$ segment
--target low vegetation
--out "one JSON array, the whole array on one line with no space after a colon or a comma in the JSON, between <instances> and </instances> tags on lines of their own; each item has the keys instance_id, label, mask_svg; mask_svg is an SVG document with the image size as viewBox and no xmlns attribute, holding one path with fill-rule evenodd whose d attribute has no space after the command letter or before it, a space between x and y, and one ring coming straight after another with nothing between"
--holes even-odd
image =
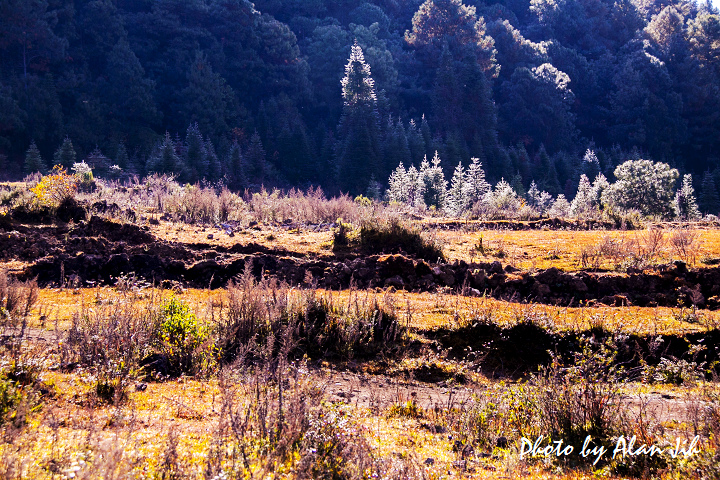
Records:
<instances>
[{"instance_id":1,"label":"low vegetation","mask_svg":"<svg viewBox=\"0 0 720 480\"><path fill-rule=\"evenodd\" d=\"M170 177L154 177L143 183L113 184L96 178L55 208L41 206L19 186L4 205L5 263L15 271L0 275L3 362L0 366L0 470L5 478L118 478L141 476L159 478L440 478L448 472L467 478L607 477L714 478L718 429L718 317L712 258L720 255L712 224L646 224L641 230L587 230L587 220L459 220L360 197L326 199L320 191L238 194L210 186L180 186ZM634 445L657 445L663 455L614 455L616 447L634 437ZM560 441L574 449L574 455L541 454ZM678 439L685 449L697 434L692 455L669 454ZM72 205L83 213L63 221L60 212ZM104 266L121 265L112 275ZM34 253L22 236L33 239ZM579 455L583 445L594 454Z\"/></svg>"}]
</instances>

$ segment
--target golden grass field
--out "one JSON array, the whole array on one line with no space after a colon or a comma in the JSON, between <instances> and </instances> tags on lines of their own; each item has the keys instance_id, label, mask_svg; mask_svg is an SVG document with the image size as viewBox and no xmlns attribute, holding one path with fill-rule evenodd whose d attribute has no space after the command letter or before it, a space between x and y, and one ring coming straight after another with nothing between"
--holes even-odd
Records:
<instances>
[{"instance_id":1,"label":"golden grass field","mask_svg":"<svg viewBox=\"0 0 720 480\"><path fill-rule=\"evenodd\" d=\"M70 327L76 314L109 312L129 302L136 306L157 306L172 296L183 300L202 322L220 316L228 305L226 289L184 289L173 291L150 287L122 289L109 286L89 288L43 288L27 320L38 341L29 341L24 347L27 356L39 359L42 383L50 390L39 410L29 413L27 426L0 446L0 471L11 463L21 469L20 478L94 478L102 462L117 462L111 478L173 478L166 464L169 458L189 477L201 479L222 419L223 400L231 391L238 402L249 401L254 392L229 370L211 378L184 377L160 382L133 380L127 387L127 398L118 405L96 399L97 373L84 367L67 374L56 368L57 342ZM443 422L473 399L488 401L510 398L524 382L489 378L468 369L462 362L424 353L417 357L372 361L365 364L320 362L302 370L300 381L324 392L328 408L343 410L354 433L358 431L378 458L400 459L419 466L420 478L475 478L479 479L518 478L566 479L631 478L605 468L597 470L519 459L516 447L476 449L477 454L466 459L456 450L448 434L429 431L426 425ZM424 336L440 329L456 329L480 319L508 328L525 318L554 331L586 331L593 327L640 336L679 335L716 329L720 323L720 312L658 307L565 307L507 302L485 297L468 297L446 291L418 293L378 289L365 291L318 291L314 294L336 305L375 301L394 312L415 341L426 342ZM553 267L568 271L579 270L582 251L609 240L641 248L647 241L647 231L437 231L428 232L442 244L449 261L495 261L531 271ZM260 230L246 229L230 238L216 229L161 221L151 232L168 241L229 246L252 243L318 257L332 256L332 232L262 226ZM666 434L690 435L692 427L673 406L701 400L701 392L718 390L715 383L699 382L680 386L634 382L623 385L623 399L675 399L655 421ZM720 230L697 229L694 265L702 267L704 260L720 258ZM415 380L410 372L429 364L449 372L465 372L466 384L437 385ZM280 464L251 467L245 478L292 478L300 459L296 454ZM668 231L653 260L658 263L677 259ZM413 402L415 391L447 403ZM670 470L657 472L658 478L689 478ZM355 388L357 382L355 401L336 393ZM612 259L605 259L602 268L616 269ZM9 262L5 267L14 271L22 267ZM370 395L372 401L358 400L362 395ZM290 291L290 295L305 295L300 291ZM661 439L660 429L651 438Z\"/></svg>"}]
</instances>

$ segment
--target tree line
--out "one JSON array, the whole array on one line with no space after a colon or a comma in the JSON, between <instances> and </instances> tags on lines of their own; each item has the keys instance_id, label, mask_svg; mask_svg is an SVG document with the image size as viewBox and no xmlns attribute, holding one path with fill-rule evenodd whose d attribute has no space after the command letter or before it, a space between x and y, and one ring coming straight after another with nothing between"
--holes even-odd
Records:
<instances>
[{"instance_id":1,"label":"tree line","mask_svg":"<svg viewBox=\"0 0 720 480\"><path fill-rule=\"evenodd\" d=\"M534 186L554 197L574 198L583 177L594 179L600 174L614 182L616 167L630 159L653 159L694 177L702 211L717 213L720 172L717 154L720 137L720 16L708 2L636 0L500 0L494 3L471 0L289 0L80 0L7 0L0 3L0 161L7 177L21 177L35 160L47 168L69 141L78 159L101 156L126 173L172 172L184 181L221 180L237 187L322 185L327 191L374 192L400 163L418 169L439 151L444 175L451 179L454 166L478 158L491 182L503 180L521 197ZM589 148L598 161L583 158Z\"/></svg>"}]
</instances>

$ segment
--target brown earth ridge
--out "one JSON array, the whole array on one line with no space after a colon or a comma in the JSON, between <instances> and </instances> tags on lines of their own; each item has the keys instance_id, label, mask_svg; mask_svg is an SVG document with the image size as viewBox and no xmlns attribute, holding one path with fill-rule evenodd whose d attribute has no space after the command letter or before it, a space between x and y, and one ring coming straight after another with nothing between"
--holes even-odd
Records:
<instances>
[{"instance_id":1,"label":"brown earth ridge","mask_svg":"<svg viewBox=\"0 0 720 480\"><path fill-rule=\"evenodd\" d=\"M720 308L720 267L690 269L682 262L658 266L640 271L631 269L624 273L587 271L567 273L554 268L534 272L522 271L502 263L428 262L397 251L371 255L347 254L309 257L297 252L250 243L245 245L237 244L230 247L205 243L184 243L161 240L151 234L148 227L118 223L93 215L89 220L70 225L40 226L9 224L0 225L0 261L20 261L28 265L16 274L21 279L37 278L42 286L69 280L81 285L85 282L114 283L119 276L131 273L159 285L220 288L249 268L255 276L273 276L292 285L315 285L326 289L365 288L391 288L413 291L433 291L447 289L469 295L486 295L505 300L567 306L598 303L609 305L664 306L695 306L712 310Z\"/></svg>"}]
</instances>

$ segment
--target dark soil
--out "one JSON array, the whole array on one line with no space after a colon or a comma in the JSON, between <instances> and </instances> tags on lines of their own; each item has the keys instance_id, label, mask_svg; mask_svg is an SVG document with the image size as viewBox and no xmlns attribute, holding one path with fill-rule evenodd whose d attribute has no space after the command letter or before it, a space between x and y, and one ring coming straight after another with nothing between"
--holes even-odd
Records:
<instances>
[{"instance_id":1,"label":"dark soil","mask_svg":"<svg viewBox=\"0 0 720 480\"><path fill-rule=\"evenodd\" d=\"M252 243L227 247L204 243L188 244L161 240L152 235L147 227L118 223L94 215L88 220L73 224L29 226L5 222L0 225L0 261L20 260L31 264L20 275L21 279L36 277L42 286L64 282L113 284L119 276L130 273L158 285L165 284L204 288L222 287L249 268L255 276L274 276L293 285L316 285L329 289L389 287L411 291L431 291L449 289L467 295L486 295L505 300L568 306L597 304L677 307L681 305L712 309L720 308L720 266L690 270L681 262L628 273L588 272L566 273L554 268L534 273L520 271L498 263L432 263L404 254L380 254L350 257L348 255L312 258L280 248L274 249Z\"/></svg>"}]
</instances>

